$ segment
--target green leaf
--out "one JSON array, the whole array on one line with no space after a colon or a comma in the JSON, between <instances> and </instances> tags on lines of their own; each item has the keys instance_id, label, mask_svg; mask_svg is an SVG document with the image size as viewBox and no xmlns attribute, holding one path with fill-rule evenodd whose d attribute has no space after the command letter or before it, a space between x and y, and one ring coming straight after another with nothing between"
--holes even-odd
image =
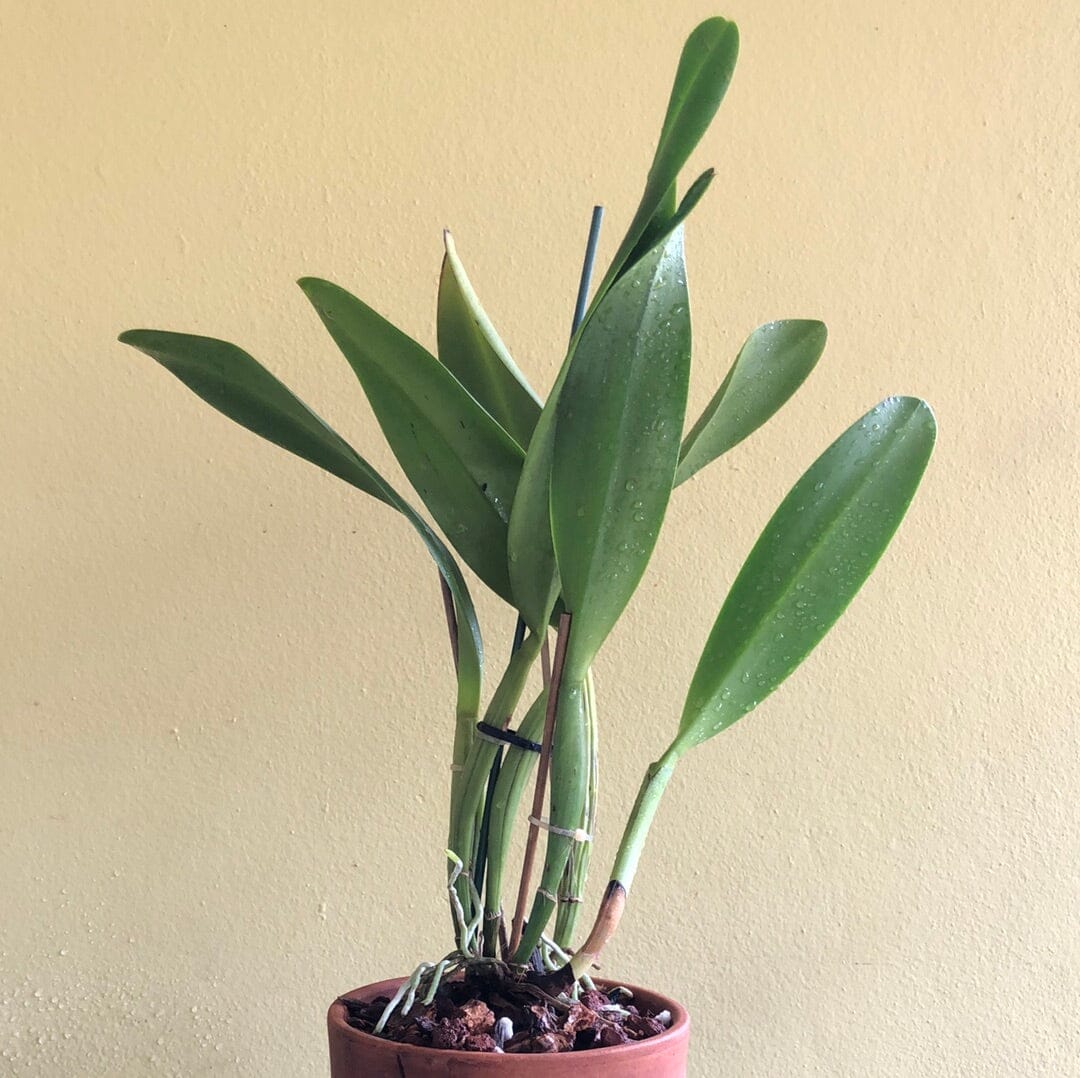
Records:
<instances>
[{"instance_id":1,"label":"green leaf","mask_svg":"<svg viewBox=\"0 0 1080 1078\"><path fill-rule=\"evenodd\" d=\"M933 414L926 403L906 396L886 399L846 431L815 462L786 497L766 527L739 574L715 622L691 684L674 747L680 752L713 736L753 709L799 665L837 620L871 572L897 528L915 492L932 451L936 430Z\"/></svg>"},{"instance_id":2,"label":"green leaf","mask_svg":"<svg viewBox=\"0 0 1080 1078\"><path fill-rule=\"evenodd\" d=\"M503 598L510 600L506 539L507 523L523 460L523 451L447 369L427 351L345 290L320 279L304 278L299 283L357 375L390 446L407 477L455 549L484 582Z\"/></svg>"},{"instance_id":3,"label":"green leaf","mask_svg":"<svg viewBox=\"0 0 1080 1078\"><path fill-rule=\"evenodd\" d=\"M717 111L734 69L738 48L738 33L734 24L717 17L701 23L687 39L676 75L660 140L639 207L605 277L595 291L582 325L573 339L555 385L546 402L531 439L511 515L508 540L509 573L516 604L533 632L546 624L560 589L551 537L549 494L554 422L561 388L580 339L592 319L602 310L609 290L620 274L634 266L668 238L694 208L714 176L710 169L696 179L676 208L677 175Z\"/></svg>"},{"instance_id":4,"label":"green leaf","mask_svg":"<svg viewBox=\"0 0 1080 1078\"><path fill-rule=\"evenodd\" d=\"M402 513L417 531L451 590L458 622L459 713L476 715L479 708L483 654L479 625L468 588L452 555L423 519L357 452L254 358L233 344L213 338L154 330L130 330L118 339L150 356L206 402L236 423L318 466Z\"/></svg>"},{"instance_id":5,"label":"green leaf","mask_svg":"<svg viewBox=\"0 0 1080 1078\"><path fill-rule=\"evenodd\" d=\"M458 256L449 230L443 232L446 252L442 265L438 296L437 321L438 358L485 409L522 447L527 447L541 409L540 403L511 357L480 304Z\"/></svg>"},{"instance_id":6,"label":"green leaf","mask_svg":"<svg viewBox=\"0 0 1080 1078\"><path fill-rule=\"evenodd\" d=\"M635 590L654 547L671 492L686 401L690 356L690 319L680 227L614 285L594 319L584 328L559 397L552 459L550 505L552 533L565 606L574 617L566 668L578 676L589 664Z\"/></svg>"},{"instance_id":7,"label":"green leaf","mask_svg":"<svg viewBox=\"0 0 1080 1078\"><path fill-rule=\"evenodd\" d=\"M671 219L676 213L678 201L676 184L673 183L665 193L650 220L650 224L661 224L665 221Z\"/></svg>"},{"instance_id":8,"label":"green leaf","mask_svg":"<svg viewBox=\"0 0 1080 1078\"><path fill-rule=\"evenodd\" d=\"M676 480L678 485L737 444L762 425L792 396L813 369L824 349L827 333L824 323L811 320L783 320L769 323L756 329L746 341L719 389L684 440Z\"/></svg>"},{"instance_id":9,"label":"green leaf","mask_svg":"<svg viewBox=\"0 0 1080 1078\"><path fill-rule=\"evenodd\" d=\"M149 355L214 408L256 434L326 470L379 500L389 502L379 476L343 439L252 357L233 344L215 338L153 330L131 330L120 335L119 340Z\"/></svg>"},{"instance_id":10,"label":"green leaf","mask_svg":"<svg viewBox=\"0 0 1080 1078\"><path fill-rule=\"evenodd\" d=\"M630 226L594 299L594 305L625 269L633 264L633 255L640 250L639 243L658 214L670 205L671 193L679 173L714 117L732 77L738 53L739 37L735 24L719 17L704 20L689 36L682 51L660 137L641 200Z\"/></svg>"},{"instance_id":11,"label":"green leaf","mask_svg":"<svg viewBox=\"0 0 1080 1078\"><path fill-rule=\"evenodd\" d=\"M557 404L568 370L566 361L542 410L527 451L509 521L507 543L509 576L514 602L527 626L536 634L544 631L551 617L560 589L551 531L549 506L550 476Z\"/></svg>"},{"instance_id":12,"label":"green leaf","mask_svg":"<svg viewBox=\"0 0 1080 1078\"><path fill-rule=\"evenodd\" d=\"M556 382L548 396L530 442L511 514L508 537L509 567L514 601L530 629L538 633L551 617L560 589L550 523L550 479L556 416L560 394L580 341L587 328L586 321L572 340ZM710 170L695 181L675 212L654 235L653 248L647 253L655 257L699 200L714 175ZM598 310L604 320L617 318L607 294L600 298Z\"/></svg>"},{"instance_id":13,"label":"green leaf","mask_svg":"<svg viewBox=\"0 0 1080 1078\"><path fill-rule=\"evenodd\" d=\"M625 267L633 267L648 251L666 238L686 219L701 199L714 178L716 172L710 168L700 175L690 186L677 207L664 205L659 208L649 223L634 249L626 260Z\"/></svg>"},{"instance_id":14,"label":"green leaf","mask_svg":"<svg viewBox=\"0 0 1080 1078\"><path fill-rule=\"evenodd\" d=\"M682 51L658 144L648 178L647 189L661 195L673 181L715 116L732 77L738 53L739 37L735 24L720 17L713 17L702 22L690 34Z\"/></svg>"}]
</instances>

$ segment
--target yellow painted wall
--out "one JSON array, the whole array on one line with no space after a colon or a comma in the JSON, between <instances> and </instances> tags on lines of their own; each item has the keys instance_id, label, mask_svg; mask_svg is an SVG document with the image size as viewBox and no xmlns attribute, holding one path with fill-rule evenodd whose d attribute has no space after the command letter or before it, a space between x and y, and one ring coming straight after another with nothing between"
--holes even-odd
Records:
<instances>
[{"instance_id":1,"label":"yellow painted wall","mask_svg":"<svg viewBox=\"0 0 1080 1078\"><path fill-rule=\"evenodd\" d=\"M406 528L344 486L226 423L114 335L135 324L222 335L248 347L395 476L350 372L292 282L304 272L335 278L430 345L441 228L449 224L487 306L522 365L546 387L561 356L590 205L607 204L606 258L635 204L683 36L714 8L703 0L621 3L126 2L14 4L0 6L0 254L3 525L0 529L0 1074L47 1076L323 1076L323 1010L336 993L440 953L447 945L440 863L451 687L434 571ZM730 2L744 45L729 97L694 162L720 171L687 238L696 315L693 411L707 399L747 331L771 317L822 316L832 332L825 360L795 402L755 438L679 492L654 567L598 667L605 749L598 888L641 771L663 744L722 593L775 504L812 457L865 408L893 391L926 395L941 421L939 449L913 511L875 576L823 648L759 712L686 761L666 800L609 971L671 991L695 1011L695 1076L1080 1075L1080 955L1075 560L1080 322L1078 167L1080 20L1073 0ZM493 653L507 646L509 614L494 600L482 605Z\"/></svg>"}]
</instances>

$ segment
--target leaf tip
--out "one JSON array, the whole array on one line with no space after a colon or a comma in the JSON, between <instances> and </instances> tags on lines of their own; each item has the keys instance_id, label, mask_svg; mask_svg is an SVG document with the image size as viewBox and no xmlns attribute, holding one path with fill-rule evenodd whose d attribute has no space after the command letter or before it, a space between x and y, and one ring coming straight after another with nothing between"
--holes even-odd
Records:
<instances>
[{"instance_id":1,"label":"leaf tip","mask_svg":"<svg viewBox=\"0 0 1080 1078\"><path fill-rule=\"evenodd\" d=\"M146 329L128 329L119 334L117 338L118 342L149 354L149 349L155 344L160 344L162 337L161 331Z\"/></svg>"},{"instance_id":2,"label":"leaf tip","mask_svg":"<svg viewBox=\"0 0 1080 1078\"><path fill-rule=\"evenodd\" d=\"M828 329L826 324L822 321L818 319L805 319L804 324L809 337L813 340L813 345L817 352L817 358L819 358L827 343L828 337Z\"/></svg>"},{"instance_id":3,"label":"leaf tip","mask_svg":"<svg viewBox=\"0 0 1080 1078\"><path fill-rule=\"evenodd\" d=\"M459 270L461 264L456 251L456 246L450 229L446 226L443 230L443 241L446 254L446 258L452 265L456 274Z\"/></svg>"},{"instance_id":4,"label":"leaf tip","mask_svg":"<svg viewBox=\"0 0 1080 1078\"><path fill-rule=\"evenodd\" d=\"M342 290L328 281L317 277L307 276L298 279L297 283L311 304L322 314L324 306L330 299L339 294Z\"/></svg>"},{"instance_id":5,"label":"leaf tip","mask_svg":"<svg viewBox=\"0 0 1080 1078\"><path fill-rule=\"evenodd\" d=\"M915 402L915 412L922 415L928 423L932 438L936 436L937 426L936 416L932 407L925 399L919 398L908 398Z\"/></svg>"},{"instance_id":6,"label":"leaf tip","mask_svg":"<svg viewBox=\"0 0 1080 1078\"><path fill-rule=\"evenodd\" d=\"M688 43L704 38L714 44L726 36L732 48L737 49L739 42L739 31L735 22L722 16L713 16L704 20L696 26L689 36Z\"/></svg>"}]
</instances>

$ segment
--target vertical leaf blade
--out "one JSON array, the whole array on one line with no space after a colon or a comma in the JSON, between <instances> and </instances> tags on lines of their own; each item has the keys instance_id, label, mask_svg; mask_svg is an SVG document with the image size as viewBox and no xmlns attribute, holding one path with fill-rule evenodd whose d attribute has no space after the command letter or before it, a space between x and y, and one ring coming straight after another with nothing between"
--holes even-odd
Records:
<instances>
[{"instance_id":1,"label":"vertical leaf blade","mask_svg":"<svg viewBox=\"0 0 1080 1078\"><path fill-rule=\"evenodd\" d=\"M731 588L708 639L690 687L675 744L680 752L713 736L753 709L799 665L837 620L871 572L903 518L930 458L936 433L933 414L926 402L910 397L888 398L847 429L817 460L791 490L765 528Z\"/></svg>"},{"instance_id":2,"label":"vertical leaf blade","mask_svg":"<svg viewBox=\"0 0 1080 1078\"><path fill-rule=\"evenodd\" d=\"M689 37L680 60L660 138L640 204L608 270L595 292L582 324L582 333L600 309L612 285L624 271L634 266L683 222L703 195L713 177L711 169L698 177L678 203L676 192L678 174L711 121L730 82L738 52L738 30L732 22L715 17L700 24ZM545 622L560 591L548 513L554 418L562 385L581 335L575 338L533 434L511 516L508 539L509 573L516 604L530 627L537 632Z\"/></svg>"},{"instance_id":3,"label":"vertical leaf blade","mask_svg":"<svg viewBox=\"0 0 1080 1078\"><path fill-rule=\"evenodd\" d=\"M551 533L550 506L550 481L554 437L559 398L579 344L587 330L584 326L572 342L555 384L548 396L530 442L511 515L508 534L509 572L515 602L532 631L539 632L550 616L560 590L560 584ZM651 246L657 251L667 242L697 204L713 178L713 172L707 171L695 181L671 216L650 232ZM599 302L598 309L606 309L606 292ZM635 265L640 257L635 253Z\"/></svg>"},{"instance_id":4,"label":"vertical leaf blade","mask_svg":"<svg viewBox=\"0 0 1080 1078\"><path fill-rule=\"evenodd\" d=\"M691 32L683 48L648 181L648 187L661 194L681 169L714 118L732 77L738 53L739 37L735 24L720 17L712 17L702 22Z\"/></svg>"},{"instance_id":5,"label":"vertical leaf blade","mask_svg":"<svg viewBox=\"0 0 1080 1078\"><path fill-rule=\"evenodd\" d=\"M720 387L684 440L676 480L676 486L747 437L771 418L803 383L816 364L825 347L827 331L823 322L811 320L794 319L771 322L756 329L746 341Z\"/></svg>"},{"instance_id":6,"label":"vertical leaf blade","mask_svg":"<svg viewBox=\"0 0 1080 1078\"><path fill-rule=\"evenodd\" d=\"M583 330L559 397L552 456L550 506L552 533L565 606L574 616L568 667L576 678L589 664L635 590L655 545L671 491L686 400L690 358L690 321L681 228L677 229L611 289L594 319Z\"/></svg>"},{"instance_id":7,"label":"vertical leaf blade","mask_svg":"<svg viewBox=\"0 0 1080 1078\"><path fill-rule=\"evenodd\" d=\"M680 171L714 118L732 77L738 56L739 34L734 23L718 16L703 21L688 37L680 58L659 140L641 200L626 234L596 294L596 302L633 261L641 240L658 215L663 216L672 203L672 192Z\"/></svg>"}]
</instances>

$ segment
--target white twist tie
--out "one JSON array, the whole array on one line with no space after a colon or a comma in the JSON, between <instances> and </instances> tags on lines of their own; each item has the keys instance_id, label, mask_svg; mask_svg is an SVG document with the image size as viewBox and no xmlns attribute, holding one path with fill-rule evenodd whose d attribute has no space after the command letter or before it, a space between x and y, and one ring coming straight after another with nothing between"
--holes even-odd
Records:
<instances>
[{"instance_id":1,"label":"white twist tie","mask_svg":"<svg viewBox=\"0 0 1080 1078\"><path fill-rule=\"evenodd\" d=\"M553 834L568 838L576 842L583 843L592 841L592 836L583 829L564 829L551 824L549 820L530 815L527 820L532 825L546 830Z\"/></svg>"}]
</instances>

